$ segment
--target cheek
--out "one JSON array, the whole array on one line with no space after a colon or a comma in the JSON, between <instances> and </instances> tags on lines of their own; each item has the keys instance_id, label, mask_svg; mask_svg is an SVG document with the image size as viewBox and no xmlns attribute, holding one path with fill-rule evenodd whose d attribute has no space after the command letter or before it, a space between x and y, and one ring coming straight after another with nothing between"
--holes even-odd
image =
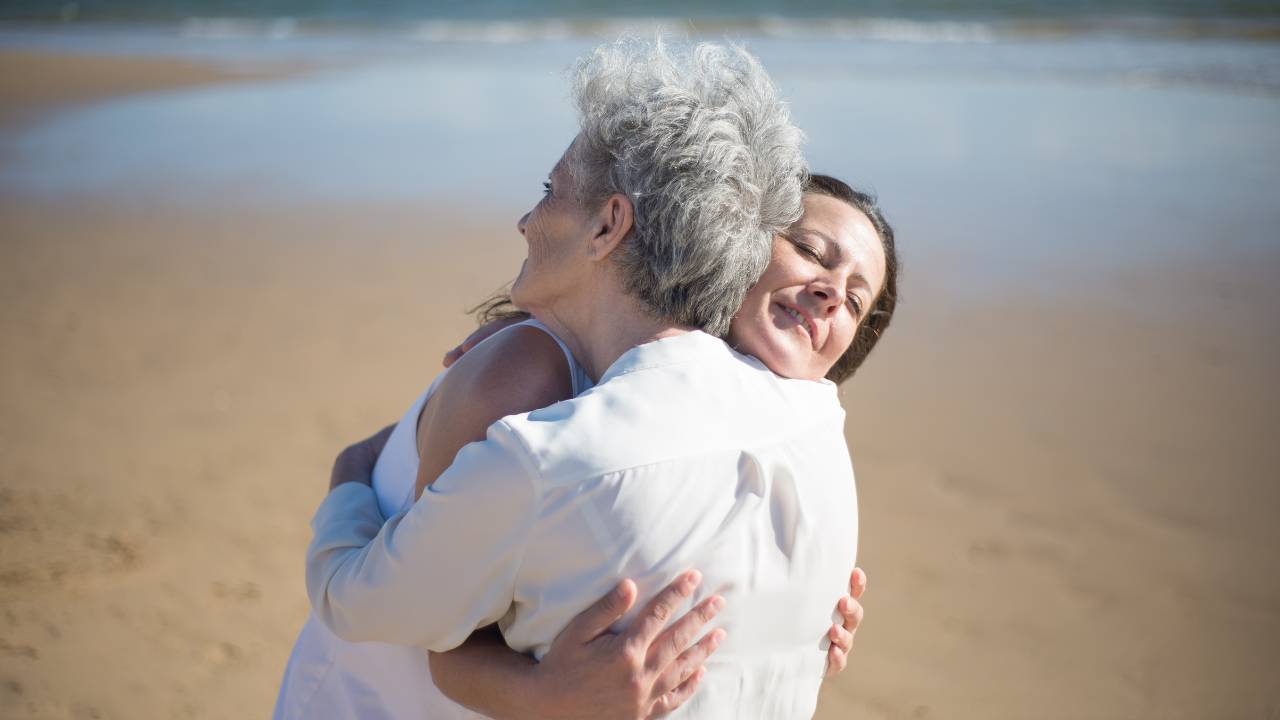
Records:
<instances>
[{"instance_id":1,"label":"cheek","mask_svg":"<svg viewBox=\"0 0 1280 720\"><path fill-rule=\"evenodd\" d=\"M823 354L829 362L833 363L849 349L856 335L858 326L851 316L846 315L833 327L832 338Z\"/></svg>"},{"instance_id":2,"label":"cheek","mask_svg":"<svg viewBox=\"0 0 1280 720\"><path fill-rule=\"evenodd\" d=\"M531 218L526 227L525 237L528 245L528 259L530 263L535 263L546 256L547 241L544 224L537 216Z\"/></svg>"},{"instance_id":3,"label":"cheek","mask_svg":"<svg viewBox=\"0 0 1280 720\"><path fill-rule=\"evenodd\" d=\"M755 320L754 316L760 314L760 308L766 304L767 298L767 293L762 289L760 283L748 289L743 298L736 316L745 320Z\"/></svg>"}]
</instances>

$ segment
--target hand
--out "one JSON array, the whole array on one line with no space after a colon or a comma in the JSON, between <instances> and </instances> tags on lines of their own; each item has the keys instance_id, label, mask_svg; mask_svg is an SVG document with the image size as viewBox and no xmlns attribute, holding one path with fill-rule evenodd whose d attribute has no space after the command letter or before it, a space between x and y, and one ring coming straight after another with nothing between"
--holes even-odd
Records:
<instances>
[{"instance_id":1,"label":"hand","mask_svg":"<svg viewBox=\"0 0 1280 720\"><path fill-rule=\"evenodd\" d=\"M522 322L530 317L526 312L522 314L489 322L475 330L460 344L447 352L443 359L443 366L448 368L461 357L481 342L505 327Z\"/></svg>"},{"instance_id":2,"label":"hand","mask_svg":"<svg viewBox=\"0 0 1280 720\"><path fill-rule=\"evenodd\" d=\"M699 632L719 612L725 600L717 595L710 596L663 630L677 608L691 595L702 579L697 571L685 572L652 599L627 630L617 635L608 630L611 624L624 616L636 601L637 587L631 580L623 580L611 592L575 618L554 641L548 653L535 668L535 682L543 716L559 718L654 718L671 713L692 695L704 673L703 663L725 637L724 629L715 629L694 643Z\"/></svg>"},{"instance_id":3,"label":"hand","mask_svg":"<svg viewBox=\"0 0 1280 720\"><path fill-rule=\"evenodd\" d=\"M860 569L855 568L850 579L849 594L838 601L837 610L843 618L842 625L833 625L828 634L831 644L828 653L825 677L830 677L843 671L847 664L847 657L852 648L854 636L864 616L864 611L860 599L866 590L867 582L866 574Z\"/></svg>"},{"instance_id":4,"label":"hand","mask_svg":"<svg viewBox=\"0 0 1280 720\"><path fill-rule=\"evenodd\" d=\"M371 486L373 468L395 425L395 423L384 428L370 437L346 448L337 455L331 474L329 489L332 490L341 484L348 482L357 482Z\"/></svg>"}]
</instances>

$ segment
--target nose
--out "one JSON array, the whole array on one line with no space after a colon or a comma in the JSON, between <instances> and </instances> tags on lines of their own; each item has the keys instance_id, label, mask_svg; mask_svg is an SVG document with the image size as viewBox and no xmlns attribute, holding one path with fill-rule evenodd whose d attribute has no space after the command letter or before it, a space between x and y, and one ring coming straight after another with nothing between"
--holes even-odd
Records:
<instances>
[{"instance_id":1,"label":"nose","mask_svg":"<svg viewBox=\"0 0 1280 720\"><path fill-rule=\"evenodd\" d=\"M517 223L517 227L518 231L521 235L525 234L526 227L529 216L528 211L518 219Z\"/></svg>"},{"instance_id":2,"label":"nose","mask_svg":"<svg viewBox=\"0 0 1280 720\"><path fill-rule=\"evenodd\" d=\"M836 314L844 303L844 298L841 292L830 282L824 279L816 279L808 286L808 293L814 304L814 316L826 318Z\"/></svg>"}]
</instances>

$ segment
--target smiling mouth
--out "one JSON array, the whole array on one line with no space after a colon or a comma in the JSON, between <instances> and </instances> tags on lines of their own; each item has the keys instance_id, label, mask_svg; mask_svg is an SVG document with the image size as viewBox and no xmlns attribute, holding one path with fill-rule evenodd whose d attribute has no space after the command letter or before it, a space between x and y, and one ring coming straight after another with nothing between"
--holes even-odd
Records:
<instances>
[{"instance_id":1,"label":"smiling mouth","mask_svg":"<svg viewBox=\"0 0 1280 720\"><path fill-rule=\"evenodd\" d=\"M809 337L811 343L816 343L816 339L814 330L806 316L794 308L778 303L774 303L786 316L795 320L797 324Z\"/></svg>"}]
</instances>

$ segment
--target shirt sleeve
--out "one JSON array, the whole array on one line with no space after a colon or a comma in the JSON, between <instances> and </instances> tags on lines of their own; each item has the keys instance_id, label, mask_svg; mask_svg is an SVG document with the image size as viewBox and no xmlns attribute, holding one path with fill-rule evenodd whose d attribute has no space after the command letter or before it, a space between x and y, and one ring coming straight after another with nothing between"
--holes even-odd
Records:
<instances>
[{"instance_id":1,"label":"shirt sleeve","mask_svg":"<svg viewBox=\"0 0 1280 720\"><path fill-rule=\"evenodd\" d=\"M442 653L459 645L477 628L491 624L506 614L513 600L515 581L525 544L537 517L539 497L537 478L521 439L501 420L488 428L486 440L464 446L451 465L411 508L383 523L372 487L350 482L333 489L321 504L312 521L314 535L307 554L307 589L314 613L334 634L348 641L376 641L419 646Z\"/></svg>"}]
</instances>

